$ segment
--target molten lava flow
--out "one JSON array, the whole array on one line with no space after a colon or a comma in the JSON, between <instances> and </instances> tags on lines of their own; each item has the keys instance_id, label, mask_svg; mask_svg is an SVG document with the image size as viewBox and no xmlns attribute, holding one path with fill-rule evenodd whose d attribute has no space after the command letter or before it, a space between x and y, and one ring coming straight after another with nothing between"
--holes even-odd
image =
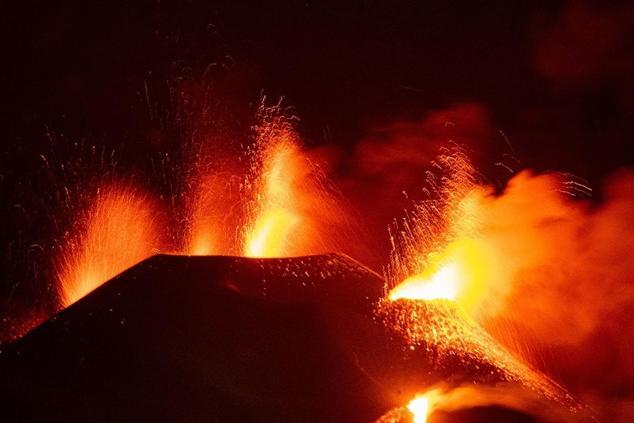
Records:
<instances>
[{"instance_id":1,"label":"molten lava flow","mask_svg":"<svg viewBox=\"0 0 634 423\"><path fill-rule=\"evenodd\" d=\"M67 307L103 283L131 266L153 254L160 245L161 226L157 224L155 208L150 200L136 190L125 186L112 185L101 188L90 205L76 222L75 232L68 237L62 247L62 255L58 265L58 276L62 289L63 302Z\"/></svg>"},{"instance_id":2,"label":"molten lava flow","mask_svg":"<svg viewBox=\"0 0 634 423\"><path fill-rule=\"evenodd\" d=\"M408 410L412 413L413 417L413 423L425 423L430 410L429 402L429 398L423 395L415 398L407 406Z\"/></svg>"},{"instance_id":3,"label":"molten lava flow","mask_svg":"<svg viewBox=\"0 0 634 423\"><path fill-rule=\"evenodd\" d=\"M417 396L408 403L407 408L413 417L413 423L426 423L428 417L434 409L438 401L440 394L439 390L436 389Z\"/></svg>"},{"instance_id":4,"label":"molten lava flow","mask_svg":"<svg viewBox=\"0 0 634 423\"><path fill-rule=\"evenodd\" d=\"M295 203L298 199L298 193L294 191L293 183L297 174L296 169L300 160L298 147L294 143L286 134L279 139L275 140L275 143L264 151L262 173L258 182L259 190L256 200L257 202L254 219L247 232L244 249L244 255L248 257L278 257L287 254L289 238L302 219L295 209Z\"/></svg>"}]
</instances>

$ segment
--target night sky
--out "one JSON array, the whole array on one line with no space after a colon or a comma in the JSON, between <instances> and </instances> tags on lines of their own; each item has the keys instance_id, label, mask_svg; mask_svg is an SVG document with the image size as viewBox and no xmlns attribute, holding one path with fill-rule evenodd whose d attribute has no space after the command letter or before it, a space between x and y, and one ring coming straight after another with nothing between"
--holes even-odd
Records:
<instances>
[{"instance_id":1,"label":"night sky","mask_svg":"<svg viewBox=\"0 0 634 423\"><path fill-rule=\"evenodd\" d=\"M633 5L577 2L428 2L349 2L345 5L329 5L322 2L266 3L196 1L156 2L53 2L15 2L4 14L2 28L9 46L3 52L4 145L36 150L45 127L76 137L114 138L126 134L141 138L148 133L147 110L142 110L144 81L155 87L186 68L198 73L211 63L227 66L226 81L238 102L256 101L261 91L273 99L283 95L302 120L301 128L310 144L353 145L372 126L394 120L420 120L427 111L445 108L458 102L477 102L489 109L495 126L506 134L521 160L530 167L568 171L593 181L630 160L626 152L633 133L634 87L631 76L634 70Z\"/></svg>"},{"instance_id":2,"label":"night sky","mask_svg":"<svg viewBox=\"0 0 634 423\"><path fill-rule=\"evenodd\" d=\"M126 150L120 160L130 168L148 166L141 159L176 142L169 122L171 118L170 88L184 75L193 80L212 77L217 111L232 126L245 125L264 93L270 100L282 97L300 119L299 128L309 148L335 149L339 158L337 173L345 175L358 146L369 137L381 137L381 129L403 124L414 132L431 112L471 110L475 114L469 126L488 128L471 146L476 161L486 164L509 152L522 167L569 172L599 188L604 177L620 167L632 164L631 146L634 128L634 2L472 2L426 1L348 2L344 5L321 2L154 1L136 2L12 2L3 9L0 25L6 45L2 50L2 139L0 183L4 221L2 232L3 260L2 299L26 298L47 289L32 281L43 276L35 264L45 254L50 204L56 202L47 189L50 178L42 168L41 154L49 157L51 137L57 142Z\"/></svg>"}]
</instances>

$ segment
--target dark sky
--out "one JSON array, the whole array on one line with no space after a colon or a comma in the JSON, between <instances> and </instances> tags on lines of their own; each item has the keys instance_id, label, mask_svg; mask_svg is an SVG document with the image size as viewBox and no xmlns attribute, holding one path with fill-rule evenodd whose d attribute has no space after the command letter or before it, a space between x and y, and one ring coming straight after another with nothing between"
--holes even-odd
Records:
<instances>
[{"instance_id":1,"label":"dark sky","mask_svg":"<svg viewBox=\"0 0 634 423\"><path fill-rule=\"evenodd\" d=\"M309 143L322 143L324 131L330 143L353 145L370 127L395 120L420 120L425 113L465 101L481 103L491 111L494 124L508 136L522 160L532 167L570 171L594 181L613 168L631 161L626 151L633 133L633 84L630 77L634 68L632 27L628 22L634 9L631 3L531 2L366 1L332 5L321 2L221 2L195 0L180 2L29 2L14 2L3 16L3 30L9 46L3 51L5 143L36 144L45 126L76 137L101 136L107 138L147 132L142 126L144 81L155 87L188 66L198 73L211 62L230 65L227 85L241 101L256 101L261 89L270 97L286 96L288 103L296 108Z\"/></svg>"},{"instance_id":2,"label":"dark sky","mask_svg":"<svg viewBox=\"0 0 634 423\"><path fill-rule=\"evenodd\" d=\"M178 76L214 74L215 92L235 121L251 114L262 92L272 99L283 95L301 119L300 129L308 146L334 145L351 155L359 141L377 128L400 122L421 123L430 112L455 108L456 104L470 104L485 114L495 129L504 132L522 165L540 170L556 169L573 173L597 186L615 168L632 164L631 146L634 133L634 2L487 1L483 2L417 1L313 2L257 2L193 0L180 2L156 1L106 1L12 2L4 7L0 24L3 42L0 90L2 135L0 192L2 196L4 267L2 295L5 299L23 274L15 270L15 255L44 236L38 231L48 223L38 200L48 195L46 183L31 176L43 170L39 155L49 151L49 132L64 141L110 146L129 143L128 162L132 163L169 138L170 90ZM508 146L500 135L472 146L491 162Z\"/></svg>"}]
</instances>

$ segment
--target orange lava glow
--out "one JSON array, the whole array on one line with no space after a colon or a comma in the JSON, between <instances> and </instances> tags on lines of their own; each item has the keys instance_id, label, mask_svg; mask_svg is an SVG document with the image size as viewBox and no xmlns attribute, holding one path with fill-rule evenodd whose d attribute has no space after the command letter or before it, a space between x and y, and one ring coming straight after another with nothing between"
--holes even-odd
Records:
<instances>
[{"instance_id":1,"label":"orange lava glow","mask_svg":"<svg viewBox=\"0 0 634 423\"><path fill-rule=\"evenodd\" d=\"M427 422L428 417L434 409L438 401L440 394L440 390L432 390L417 396L408 403L407 408L413 417L413 423L423 423Z\"/></svg>"},{"instance_id":2,"label":"orange lava glow","mask_svg":"<svg viewBox=\"0 0 634 423\"><path fill-rule=\"evenodd\" d=\"M393 300L401 299L424 300L446 299L456 301L468 311L475 312L486 293L487 282L495 276L492 271L495 267L495 257L488 245L477 238L464 237L453 241L441 251L428 254L425 258L427 266L424 271L407 278L390 292L389 298Z\"/></svg>"},{"instance_id":3,"label":"orange lava glow","mask_svg":"<svg viewBox=\"0 0 634 423\"><path fill-rule=\"evenodd\" d=\"M214 155L195 156L185 172L182 203L172 202L175 207L183 206L183 210L173 209L175 228L166 227L157 217L158 206L151 196L143 194L131 184L107 184L100 186L94 196L79 200L88 200L62 242L60 255L55 262L57 277L64 305L69 305L124 270L161 250L192 255L238 255L263 258L296 256L342 250L330 241L345 232L345 215L324 181L322 175L300 146L300 140L291 118L278 107L266 107L262 103L254 133L253 144L245 149L245 160L214 162Z\"/></svg>"},{"instance_id":4,"label":"orange lava glow","mask_svg":"<svg viewBox=\"0 0 634 423\"><path fill-rule=\"evenodd\" d=\"M62 302L67 306L73 303L116 275L142 260L157 252L161 230L156 220L155 208L149 199L132 188L113 185L101 188L89 206L76 222L74 232L66 238L59 265L58 277L62 291Z\"/></svg>"},{"instance_id":5,"label":"orange lava glow","mask_svg":"<svg viewBox=\"0 0 634 423\"><path fill-rule=\"evenodd\" d=\"M455 264L451 263L443 266L434 274L430 278L426 278L421 275L416 275L407 279L401 284L392 290L389 296L390 299L395 300L404 298L407 299L420 299L425 300L444 299L455 300L458 293L459 271Z\"/></svg>"},{"instance_id":6,"label":"orange lava glow","mask_svg":"<svg viewBox=\"0 0 634 423\"><path fill-rule=\"evenodd\" d=\"M230 184L231 176L219 172L208 175L197 175L191 182L192 187L187 194L188 200L186 235L184 249L187 254L194 255L235 254L232 243L230 226L235 225L235 217L230 211L232 207L232 202L237 201L233 198Z\"/></svg>"},{"instance_id":7,"label":"orange lava glow","mask_svg":"<svg viewBox=\"0 0 634 423\"><path fill-rule=\"evenodd\" d=\"M293 183L297 175L297 167L301 160L299 149L290 138L282 137L264 151L262 172L258 182L257 202L252 222L247 229L244 246L244 255L248 257L278 257L288 254L290 238L296 228L301 224L302 218L295 208L295 203L298 199L298 194L294 189Z\"/></svg>"},{"instance_id":8,"label":"orange lava glow","mask_svg":"<svg viewBox=\"0 0 634 423\"><path fill-rule=\"evenodd\" d=\"M465 155L457 151L452 154L440 158L448 174L441 178L443 185L432 187L438 198L416 205L409 221L406 222L407 231L401 231L401 237L395 244L396 248L392 258L391 277L401 281L389 294L389 298L393 300L401 299L424 300L446 299L455 301L474 316L482 306L487 293L488 282L497 276L494 272L497 257L488 244L481 239L479 231L484 211L479 200L479 186L475 183L474 176L475 171Z\"/></svg>"},{"instance_id":9,"label":"orange lava glow","mask_svg":"<svg viewBox=\"0 0 634 423\"><path fill-rule=\"evenodd\" d=\"M427 417L429 413L429 399L425 396L421 396L414 399L408 404L407 409L413 414L413 423L424 423L427 421Z\"/></svg>"}]
</instances>

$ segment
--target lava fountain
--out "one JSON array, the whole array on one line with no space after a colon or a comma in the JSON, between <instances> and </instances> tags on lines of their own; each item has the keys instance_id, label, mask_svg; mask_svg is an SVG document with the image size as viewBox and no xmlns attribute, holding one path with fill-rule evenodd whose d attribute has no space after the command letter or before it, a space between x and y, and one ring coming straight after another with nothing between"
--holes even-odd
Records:
<instances>
[{"instance_id":1,"label":"lava fountain","mask_svg":"<svg viewBox=\"0 0 634 423\"><path fill-rule=\"evenodd\" d=\"M269 145L265 146L262 152L262 169L255 182L257 188L256 201L251 222L247 227L244 245L244 255L248 257L277 257L288 255L290 238L302 222L302 217L294 207L298 197L293 185L298 174L298 167L301 163L302 158L291 133L283 133Z\"/></svg>"},{"instance_id":2,"label":"lava fountain","mask_svg":"<svg viewBox=\"0 0 634 423\"><path fill-rule=\"evenodd\" d=\"M346 251L344 244L354 225L351 221L335 190L330 187L318 164L302 146L293 117L285 113L279 105L272 107L261 106L258 115L258 124L254 127L255 137L253 145L247 152L251 169L245 179L244 188L246 201L245 220L242 230L242 243L241 256L262 258L283 257Z\"/></svg>"},{"instance_id":3,"label":"lava fountain","mask_svg":"<svg viewBox=\"0 0 634 423\"><path fill-rule=\"evenodd\" d=\"M477 316L487 295L488 283L497 277L494 272L495 255L491 248L480 240L478 230L482 211L477 200L476 172L464 152L459 147L438 158L441 175L429 174L430 192L437 196L417 204L400 226L391 228L393 250L387 272L388 279L396 285L389 294L390 299L395 300L403 298L425 300L446 299L455 301L472 315Z\"/></svg>"},{"instance_id":4,"label":"lava fountain","mask_svg":"<svg viewBox=\"0 0 634 423\"><path fill-rule=\"evenodd\" d=\"M196 179L187 195L188 200L187 209L188 220L187 231L187 238L185 242L185 250L188 254L195 255L229 254L234 253L232 249L231 234L232 221L234 217L230 211L235 205L231 190L231 177L222 172L218 171L207 175L197 175Z\"/></svg>"},{"instance_id":5,"label":"lava fountain","mask_svg":"<svg viewBox=\"0 0 634 423\"><path fill-rule=\"evenodd\" d=\"M61 289L63 305L68 306L106 281L135 264L160 250L162 244L161 237L161 227L154 202L146 195L135 188L121 183L112 183L100 187L96 194L90 200L85 210L77 216L73 229L66 237L62 246L62 254L58 261L58 278Z\"/></svg>"},{"instance_id":6,"label":"lava fountain","mask_svg":"<svg viewBox=\"0 0 634 423\"><path fill-rule=\"evenodd\" d=\"M162 242L168 234L181 231L169 231L159 222L157 202L130 184L103 184L90 199L61 246L61 258L56 261L57 278L62 289L65 305L69 305L120 272L159 251L168 251L175 254L202 255L220 254L262 258L299 256L341 250L333 239L339 239L346 230L345 214L332 192L328 190L322 174L303 151L292 117L287 116L279 106L267 107L262 103L258 115L252 144L245 152L249 168L245 177L223 170L219 164L194 159L185 173L194 176L186 179L183 221L172 219L174 223L183 226L183 239L172 239L170 244ZM239 165L228 163L228 168L239 169Z\"/></svg>"}]
</instances>

